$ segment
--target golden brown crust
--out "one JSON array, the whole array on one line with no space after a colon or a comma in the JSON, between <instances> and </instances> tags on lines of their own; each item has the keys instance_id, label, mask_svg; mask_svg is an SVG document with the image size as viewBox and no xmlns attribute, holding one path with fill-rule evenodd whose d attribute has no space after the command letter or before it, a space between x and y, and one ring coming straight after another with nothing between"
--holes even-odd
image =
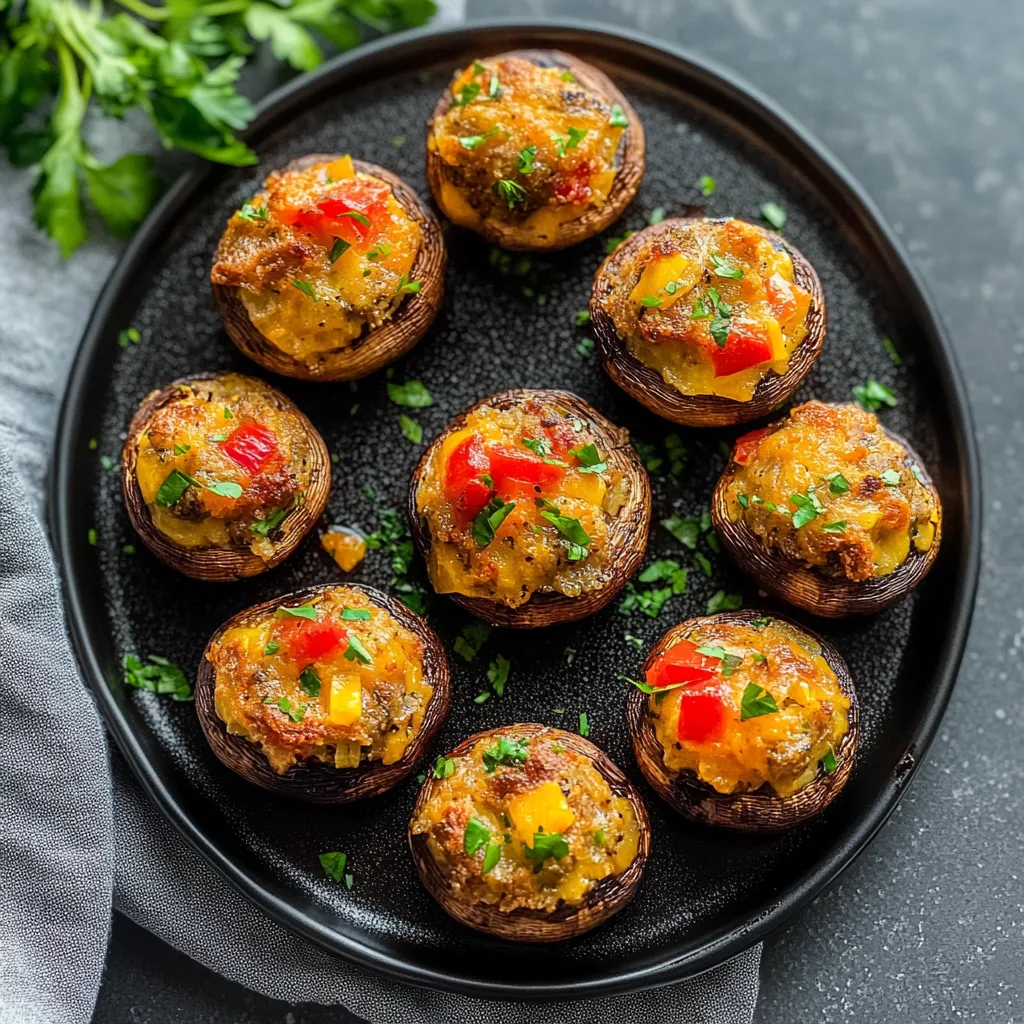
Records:
<instances>
[{"instance_id":1,"label":"golden brown crust","mask_svg":"<svg viewBox=\"0 0 1024 1024\"><path fill-rule=\"evenodd\" d=\"M375 164L353 159L354 171L377 178L391 186L394 197L420 227L424 239L410 273L410 280L421 281L420 291L405 298L392 317L376 329L364 334L355 342L340 348L318 353L308 361L298 360L275 345L254 325L236 287L212 284L213 294L220 310L226 332L237 347L247 356L265 368L285 376L314 381L342 381L360 378L394 361L414 347L428 330L442 304L447 256L439 223L417 194L395 174ZM340 154L311 154L289 162L284 171L299 170L338 158Z\"/></svg>"},{"instance_id":2,"label":"golden brown crust","mask_svg":"<svg viewBox=\"0 0 1024 1024\"><path fill-rule=\"evenodd\" d=\"M758 385L752 398L745 402L714 395L684 395L665 381L657 371L647 366L629 352L614 323L609 303L615 281L631 274L630 261L653 238L684 226L708 221L725 222L728 218L687 217L666 219L631 236L605 259L595 276L590 304L591 324L605 370L620 387L651 411L674 422L690 426L719 427L742 423L764 416L793 393L809 373L821 352L826 337L826 308L821 283L813 267L803 254L775 233L756 225L757 230L777 248L784 246L792 256L795 283L810 294L811 299L806 321L807 334L793 352L786 371L782 376L770 370Z\"/></svg>"},{"instance_id":3,"label":"golden brown crust","mask_svg":"<svg viewBox=\"0 0 1024 1024\"><path fill-rule=\"evenodd\" d=\"M442 869L430 853L426 835L409 833L409 843L414 863L424 885L447 913L469 927L509 940L521 942L552 942L574 937L595 927L623 908L637 890L650 849L651 829L646 809L638 791L603 751L579 735L533 723L523 723L478 733L460 743L445 757L456 758L467 754L484 738L501 736L528 739L544 734L554 737L568 750L588 758L609 785L614 795L628 799L636 817L638 833L638 853L625 872L602 879L586 894L580 904L571 906L562 902L551 912L525 908L503 911L494 905L483 903L467 904L451 887ZM411 820L416 819L432 796L435 782L429 773L417 799Z\"/></svg>"},{"instance_id":4,"label":"golden brown crust","mask_svg":"<svg viewBox=\"0 0 1024 1024\"><path fill-rule=\"evenodd\" d=\"M785 622L813 638L820 645L822 655L836 676L839 686L850 701L847 733L835 749L836 770L829 775L822 767L812 782L787 798L780 797L766 784L754 792L723 794L701 780L689 769L676 773L666 767L663 748L656 736L653 720L648 712L648 696L632 687L627 699L627 721L637 762L646 779L664 800L690 821L738 831L768 833L784 831L818 814L833 801L845 785L852 770L859 737L859 708L849 669L838 651L820 636L780 616L752 609L690 619L670 629L658 642L647 657L642 670L643 677L658 658L699 626L708 622L745 623L765 616Z\"/></svg>"},{"instance_id":5,"label":"golden brown crust","mask_svg":"<svg viewBox=\"0 0 1024 1024\"><path fill-rule=\"evenodd\" d=\"M601 588L572 597L553 592L534 593L523 605L512 608L500 602L454 593L448 595L466 610L494 627L533 628L580 620L594 614L615 598L638 568L644 557L651 519L651 491L646 471L628 440L628 432L614 425L578 396L566 391L513 389L489 396L458 415L428 448L415 469L410 482L408 509L413 540L422 557L428 558L431 545L430 527L417 508L416 495L421 478L435 451L452 432L462 429L471 412L481 407L508 408L531 399L563 409L582 420L590 427L610 468L621 472L626 482L627 501L608 524L608 559L613 571L611 582Z\"/></svg>"},{"instance_id":6,"label":"golden brown crust","mask_svg":"<svg viewBox=\"0 0 1024 1024\"><path fill-rule=\"evenodd\" d=\"M287 516L281 528L281 539L274 543L274 556L267 561L250 550L238 548L185 548L172 541L156 528L138 482L137 467L139 441L155 412L178 397L180 386L219 379L224 374L202 373L181 378L147 396L140 405L130 422L121 457L121 477L124 500L132 525L148 548L167 565L193 578L209 581L231 581L259 574L281 563L294 550L322 513L326 505L330 488L331 470L329 453L318 431L300 409L280 392L259 379L237 375L275 407L296 417L310 445L309 483L302 506Z\"/></svg>"},{"instance_id":7,"label":"golden brown crust","mask_svg":"<svg viewBox=\"0 0 1024 1024\"><path fill-rule=\"evenodd\" d=\"M605 98L611 105L619 104L628 120L619 148L619 160L612 188L604 203L596 207L589 207L580 217L561 226L558 236L543 244L514 224L486 218L474 229L489 242L511 251L550 251L567 248L600 233L617 219L637 194L645 169L645 144L643 128L639 116L626 98L603 72L570 54L556 50L523 49L502 53L486 59L493 61L518 57L544 67L555 67L570 71L581 85ZM435 199L442 211L441 186L446 181L452 182L450 170L440 156L428 149L426 157L426 175ZM428 138L433 134L435 123L448 112L452 101L451 90L446 88L437 102L427 125Z\"/></svg>"},{"instance_id":8,"label":"golden brown crust","mask_svg":"<svg viewBox=\"0 0 1024 1024\"><path fill-rule=\"evenodd\" d=\"M399 624L414 633L423 644L423 677L434 688L420 728L399 760L391 764L375 761L364 762L353 768L338 768L318 762L300 762L283 773L275 771L257 745L238 735L229 734L214 707L216 671L207 656L215 642L230 629L256 622L271 614L283 604L295 606L307 603L335 585L314 586L266 601L239 612L219 627L208 642L198 670L195 689L196 710L206 739L219 760L238 775L263 789L315 803L326 804L348 803L379 795L394 786L412 773L447 716L450 690L450 670L442 642L430 626L393 596L361 584L345 584L346 588L362 592L374 604L388 611Z\"/></svg>"},{"instance_id":9,"label":"golden brown crust","mask_svg":"<svg viewBox=\"0 0 1024 1024\"><path fill-rule=\"evenodd\" d=\"M711 517L715 529L740 568L754 579L763 590L804 610L823 617L834 618L873 614L890 605L916 587L930 570L938 553L941 539L942 513L938 492L922 461L905 439L879 425L879 429L905 450L904 464L909 468L916 465L922 483L931 494L938 517L931 546L924 553L912 548L906 559L891 573L862 581L854 581L842 575L828 575L767 547L742 519L732 523L728 509L727 491L737 464L731 461L716 484L711 501Z\"/></svg>"}]
</instances>

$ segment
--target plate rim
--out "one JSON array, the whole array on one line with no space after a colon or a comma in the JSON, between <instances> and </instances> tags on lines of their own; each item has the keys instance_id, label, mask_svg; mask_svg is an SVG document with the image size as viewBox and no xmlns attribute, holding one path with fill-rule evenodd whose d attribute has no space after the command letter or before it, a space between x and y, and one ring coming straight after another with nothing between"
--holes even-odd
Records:
<instances>
[{"instance_id":1,"label":"plate rim","mask_svg":"<svg viewBox=\"0 0 1024 1024\"><path fill-rule=\"evenodd\" d=\"M406 983L479 997L521 1001L596 997L660 987L703 974L762 940L821 894L858 857L893 813L934 739L960 669L975 604L981 560L981 479L973 419L959 362L931 293L872 199L831 152L792 115L733 70L685 48L654 40L639 31L601 22L582 27L565 18L510 18L475 19L459 26L429 27L383 37L331 58L320 67L277 88L256 105L256 114L242 138L264 137L308 93L320 92L324 81L385 56L470 46L475 37L506 31L536 38L551 46L589 45L641 59L647 77L656 77L658 65L670 65L756 116L813 167L817 181L831 186L839 202L854 215L879 256L909 285L909 304L926 348L939 357L932 366L952 404L952 435L959 462L959 494L963 520L961 553L953 594L951 624L940 654L933 698L913 736L911 766L879 791L871 805L840 837L832 854L783 892L761 902L762 912L738 927L723 927L709 934L697 951L600 978L566 982L494 981L416 965L323 925L253 877L193 821L149 764L143 746L116 702L90 640L73 558L82 541L75 533L73 510L66 501L78 451L76 425L94 356L108 332L107 324L136 267L159 248L181 202L222 166L196 160L170 187L127 246L96 300L72 362L61 404L45 489L47 521L61 583L70 637L80 669L119 748L143 788L172 826L249 900L278 923L332 953Z\"/></svg>"}]
</instances>

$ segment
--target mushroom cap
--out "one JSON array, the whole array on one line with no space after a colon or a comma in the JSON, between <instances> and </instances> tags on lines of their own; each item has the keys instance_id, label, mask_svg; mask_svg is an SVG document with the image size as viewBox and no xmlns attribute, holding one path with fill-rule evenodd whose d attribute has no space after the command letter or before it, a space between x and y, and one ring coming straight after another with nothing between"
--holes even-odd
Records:
<instances>
[{"instance_id":1,"label":"mushroom cap","mask_svg":"<svg viewBox=\"0 0 1024 1024\"><path fill-rule=\"evenodd\" d=\"M470 752L476 743L491 736L511 736L528 739L544 734L554 736L565 748L588 758L609 785L613 794L629 801L636 817L639 842L636 856L624 872L600 880L585 894L580 904L570 905L560 902L552 912L521 907L507 912L487 903L468 903L451 887L444 871L431 854L426 835L409 833L409 845L416 868L425 887L447 913L464 925L502 938L520 942L552 942L574 937L597 926L623 908L637 890L650 849L651 830L647 812L639 792L609 757L593 743L576 734L534 723L522 723L478 733L464 740L445 756L455 759ZM417 799L412 818L417 818L432 794L436 782L429 772Z\"/></svg>"},{"instance_id":2,"label":"mushroom cap","mask_svg":"<svg viewBox=\"0 0 1024 1024\"><path fill-rule=\"evenodd\" d=\"M488 217L473 229L489 242L510 251L533 252L552 251L567 248L600 233L617 219L636 195L645 170L645 142L642 124L635 110L607 75L594 66L560 50L521 49L502 53L486 59L522 58L540 67L550 67L570 71L578 82L588 90L598 94L612 105L619 104L629 122L622 135L617 153L616 173L611 190L602 205L587 208L578 218L561 225L557 236L543 245L518 226ZM455 184L449 167L438 154L427 149L426 176L439 207L444 211L441 186L446 181ZM435 123L449 111L452 101L450 89L446 88L437 102L427 125L428 138L434 133Z\"/></svg>"},{"instance_id":3,"label":"mushroom cap","mask_svg":"<svg viewBox=\"0 0 1024 1024\"><path fill-rule=\"evenodd\" d=\"M847 732L835 749L836 770L830 774L820 767L816 776L808 785L786 797L780 797L766 784L754 791L729 794L720 793L689 769L676 773L666 767L662 745L657 738L648 707L648 695L633 687L627 698L627 721L637 762L648 782L669 805L692 822L750 833L775 833L789 829L816 815L832 802L846 784L853 766L859 737L859 707L850 672L840 653L823 638L781 616L754 609L746 609L690 619L670 629L653 648L642 667L644 675L659 656L702 624L709 622L744 623L765 616L785 622L812 638L820 645L822 655L836 675L839 686L850 701Z\"/></svg>"},{"instance_id":4,"label":"mushroom cap","mask_svg":"<svg viewBox=\"0 0 1024 1024\"><path fill-rule=\"evenodd\" d=\"M904 464L918 467L921 481L931 494L938 514L934 537L929 550L922 552L912 547L906 559L891 573L862 581L854 581L841 574L831 575L766 547L758 536L741 519L735 522L730 521L726 494L735 465L732 461L717 482L711 501L711 521L727 549L743 571L750 575L764 591L818 616L833 618L873 614L890 605L916 587L931 569L940 548L942 520L941 504L936 486L920 459L906 440L899 435L879 425L881 430L905 450Z\"/></svg>"},{"instance_id":5,"label":"mushroom cap","mask_svg":"<svg viewBox=\"0 0 1024 1024\"><path fill-rule=\"evenodd\" d=\"M322 513L327 503L330 488L331 466L329 453L319 433L311 422L291 400L261 380L239 374L230 374L244 380L249 388L260 393L267 403L294 416L309 440L310 456L310 479L304 504L287 516L281 527L282 539L274 544L274 555L268 561L248 549L229 547L186 548L174 542L154 526L150 510L142 494L137 477L138 444L154 413L177 397L179 386L216 380L229 374L206 372L180 378L147 396L133 415L121 456L121 475L124 500L132 525L148 548L164 563L188 576L205 581L231 581L259 574L281 563L294 550Z\"/></svg>"},{"instance_id":6,"label":"mushroom cap","mask_svg":"<svg viewBox=\"0 0 1024 1024\"><path fill-rule=\"evenodd\" d=\"M775 233L758 225L753 225L777 248L786 247L792 258L795 283L808 292L811 298L806 321L807 333L791 354L787 370L780 375L770 370L759 382L750 401L742 401L715 395L685 395L664 380L658 371L646 365L628 351L625 341L619 336L608 304L616 281L630 274L629 263L641 248L654 237L681 227L703 223L723 223L732 218L687 217L666 219L631 236L606 258L595 275L590 306L592 328L604 368L617 385L653 412L676 423L698 427L721 427L745 422L764 416L793 393L808 374L821 353L826 333L825 300L820 281L813 267L802 253Z\"/></svg>"},{"instance_id":7,"label":"mushroom cap","mask_svg":"<svg viewBox=\"0 0 1024 1024\"><path fill-rule=\"evenodd\" d=\"M436 218L411 187L395 174L375 164L353 159L354 171L379 179L390 186L394 197L421 228L423 241L410 272L410 279L422 282L419 292L406 296L390 318L378 327L364 333L354 342L310 356L308 361L297 359L274 344L253 323L236 287L212 284L213 293L221 314L225 330L238 349L263 367L281 375L306 380L332 382L361 378L396 360L414 347L427 332L442 304L447 255L440 226ZM341 154L310 154L288 162L284 171L302 170L319 163L338 159Z\"/></svg>"},{"instance_id":8,"label":"mushroom cap","mask_svg":"<svg viewBox=\"0 0 1024 1024\"><path fill-rule=\"evenodd\" d=\"M535 592L522 606L512 608L498 601L455 593L448 595L464 609L494 627L532 628L579 620L594 614L615 598L638 568L644 557L651 519L651 493L649 480L642 463L629 443L627 431L613 424L578 396L566 391L512 389L493 394L460 413L430 445L420 460L411 478L408 509L414 543L423 558L428 558L432 542L428 523L417 507L416 496L420 482L434 453L452 432L462 429L471 412L483 407L506 409L532 399L563 409L587 423L593 432L609 466L622 472L626 481L626 501L609 523L608 564L611 576L604 586L572 598L557 592Z\"/></svg>"},{"instance_id":9,"label":"mushroom cap","mask_svg":"<svg viewBox=\"0 0 1024 1024\"><path fill-rule=\"evenodd\" d=\"M339 768L316 761L299 762L283 773L275 772L257 744L239 735L229 733L215 710L216 670L206 656L212 646L227 630L261 620L283 604L300 605L339 585L332 584L312 586L254 605L231 617L215 631L204 651L196 677L195 706L204 735L217 758L242 778L266 790L317 804L345 804L383 794L411 774L447 717L450 692L450 670L442 641L430 626L395 597L363 584L345 583L343 588L362 592L374 604L386 610L402 626L414 633L423 642L423 677L434 688L420 728L398 761L387 765L378 760L364 761L354 768Z\"/></svg>"}]
</instances>

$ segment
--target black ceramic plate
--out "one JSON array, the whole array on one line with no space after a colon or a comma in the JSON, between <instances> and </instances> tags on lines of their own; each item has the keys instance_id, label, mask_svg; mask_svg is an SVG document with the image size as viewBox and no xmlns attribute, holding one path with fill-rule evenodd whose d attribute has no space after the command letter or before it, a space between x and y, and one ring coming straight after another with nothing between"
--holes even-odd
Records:
<instances>
[{"instance_id":1,"label":"black ceramic plate","mask_svg":"<svg viewBox=\"0 0 1024 1024\"><path fill-rule=\"evenodd\" d=\"M964 395L947 344L915 276L864 196L819 148L769 103L705 63L625 35L558 26L494 24L381 41L329 65L269 98L249 136L262 165L240 171L204 165L176 185L137 236L104 291L77 356L60 424L51 495L52 525L64 578L71 631L84 672L121 750L163 813L242 891L281 922L337 953L415 983L498 997L571 997L657 985L699 972L744 949L811 899L850 862L890 813L934 733L953 684L971 611L978 565L978 480ZM115 473L102 470L99 456L117 457L131 412L146 392L188 372L228 367L263 375L233 349L221 329L207 283L211 254L226 219L268 170L306 152L346 151L395 170L424 194L423 123L454 68L477 56L513 47L565 47L606 69L637 107L648 138L648 169L639 197L610 235L641 227L653 209L757 218L761 202L777 201L789 212L785 233L815 264L827 295L830 331L822 359L796 397L849 401L851 385L873 376L893 386L900 401L882 420L912 441L938 482L945 508L943 551L920 592L878 618L816 625L838 646L853 671L864 711L859 762L843 795L821 818L777 839L757 840L692 828L670 813L638 776L625 730L622 673L635 674L644 656L625 635L650 643L673 623L699 613L719 588L756 603L756 592L724 555L713 555L711 579L667 532L656 527L649 555L690 565L690 588L655 619L621 615L614 606L582 624L524 636L495 632L477 664L454 661L452 708L435 755L471 733L520 720L572 728L586 711L592 736L643 788L653 819L652 855L638 898L610 923L577 940L553 947L516 949L461 928L445 917L417 881L404 839L416 782L362 805L331 809L294 804L249 787L218 764L204 743L192 706L123 688L119 665L124 651L167 656L193 672L211 630L242 607L299 587L342 578L311 534L287 563L256 580L202 585L159 565L132 534ZM445 308L423 343L394 369L397 379L422 378L437 400L419 415L428 441L460 410L492 391L515 386L571 388L642 441L661 447L672 426L649 415L608 381L593 354L580 354L574 311L584 308L603 249L601 238L539 261L498 255L470 234L449 229L450 264ZM326 520L374 529L382 508L403 508L409 474L423 449L403 439L381 372L354 387L273 380L307 412L339 459ZM681 473L654 472L655 519L704 511L734 432L676 430L688 452ZM477 704L487 662L501 652L513 661L505 696ZM324 877L316 856L326 850L346 851L354 878L352 891ZM449 643L467 620L445 599L433 598L430 617ZM373 551L352 578L387 587L392 569ZM702 174L715 176L718 190L706 200L694 185ZM894 367L880 343L892 337L904 361ZM118 332L132 325L142 342L119 348Z\"/></svg>"}]
</instances>

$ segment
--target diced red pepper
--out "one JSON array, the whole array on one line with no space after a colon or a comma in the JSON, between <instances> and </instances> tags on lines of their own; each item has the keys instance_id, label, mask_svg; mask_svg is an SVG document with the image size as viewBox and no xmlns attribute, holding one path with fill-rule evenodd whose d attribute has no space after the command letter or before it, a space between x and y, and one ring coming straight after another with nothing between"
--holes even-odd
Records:
<instances>
[{"instance_id":1,"label":"diced red pepper","mask_svg":"<svg viewBox=\"0 0 1024 1024\"><path fill-rule=\"evenodd\" d=\"M459 511L469 518L475 517L489 502L494 492L493 486L485 482L482 477L491 473L491 462L484 447L483 438L475 434L463 440L452 452L445 468L445 481L446 497Z\"/></svg>"},{"instance_id":2,"label":"diced red pepper","mask_svg":"<svg viewBox=\"0 0 1024 1024\"><path fill-rule=\"evenodd\" d=\"M278 453L279 449L276 434L256 422L247 422L236 427L222 444L222 450L226 455L250 474L259 474Z\"/></svg>"},{"instance_id":3,"label":"diced red pepper","mask_svg":"<svg viewBox=\"0 0 1024 1024\"><path fill-rule=\"evenodd\" d=\"M580 434L566 421L560 421L554 425L544 428L551 445L552 455L558 458L566 458L570 449L579 447L585 443Z\"/></svg>"},{"instance_id":4,"label":"diced red pepper","mask_svg":"<svg viewBox=\"0 0 1024 1024\"><path fill-rule=\"evenodd\" d=\"M677 736L680 741L702 743L716 740L723 734L726 720L726 709L724 701L715 693L703 692L691 692L683 690L680 697Z\"/></svg>"},{"instance_id":5,"label":"diced red pepper","mask_svg":"<svg viewBox=\"0 0 1024 1024\"><path fill-rule=\"evenodd\" d=\"M284 223L339 237L353 245L363 246L386 213L390 186L357 179L350 179L338 183L331 195L319 201L314 209L304 208L294 208L275 212L275 216Z\"/></svg>"},{"instance_id":6,"label":"diced red pepper","mask_svg":"<svg viewBox=\"0 0 1024 1024\"><path fill-rule=\"evenodd\" d=\"M697 652L697 646L689 640L681 640L666 651L647 672L646 679L648 684L655 687L702 682L714 677L721 660Z\"/></svg>"},{"instance_id":7,"label":"diced red pepper","mask_svg":"<svg viewBox=\"0 0 1024 1024\"><path fill-rule=\"evenodd\" d=\"M314 662L335 650L349 638L346 630L334 622L319 622L303 619L287 619L276 624L274 635L286 656L297 663L306 664Z\"/></svg>"},{"instance_id":8,"label":"diced red pepper","mask_svg":"<svg viewBox=\"0 0 1024 1024\"><path fill-rule=\"evenodd\" d=\"M773 350L766 332L751 325L735 326L730 330L724 347L713 345L712 358L716 377L730 375L771 360L773 356Z\"/></svg>"},{"instance_id":9,"label":"diced red pepper","mask_svg":"<svg viewBox=\"0 0 1024 1024\"><path fill-rule=\"evenodd\" d=\"M563 175L555 186L554 193L560 199L569 203L584 203L590 199L592 192L590 185L591 170L588 162L584 161L567 174Z\"/></svg>"},{"instance_id":10,"label":"diced red pepper","mask_svg":"<svg viewBox=\"0 0 1024 1024\"><path fill-rule=\"evenodd\" d=\"M775 273L768 280L766 284L766 292L769 303L772 307L776 317L781 322L788 321L797 312L797 301L792 284L779 273Z\"/></svg>"},{"instance_id":11,"label":"diced red pepper","mask_svg":"<svg viewBox=\"0 0 1024 1024\"><path fill-rule=\"evenodd\" d=\"M771 432L771 428L758 428L747 433L738 438L733 447L732 460L741 465L746 465L757 449L762 439Z\"/></svg>"},{"instance_id":12,"label":"diced red pepper","mask_svg":"<svg viewBox=\"0 0 1024 1024\"><path fill-rule=\"evenodd\" d=\"M544 461L527 450L499 443L488 445L487 451L490 459L491 473L496 487L500 493L508 481L518 481L531 485L549 486L563 479L567 467L552 464Z\"/></svg>"}]
</instances>

